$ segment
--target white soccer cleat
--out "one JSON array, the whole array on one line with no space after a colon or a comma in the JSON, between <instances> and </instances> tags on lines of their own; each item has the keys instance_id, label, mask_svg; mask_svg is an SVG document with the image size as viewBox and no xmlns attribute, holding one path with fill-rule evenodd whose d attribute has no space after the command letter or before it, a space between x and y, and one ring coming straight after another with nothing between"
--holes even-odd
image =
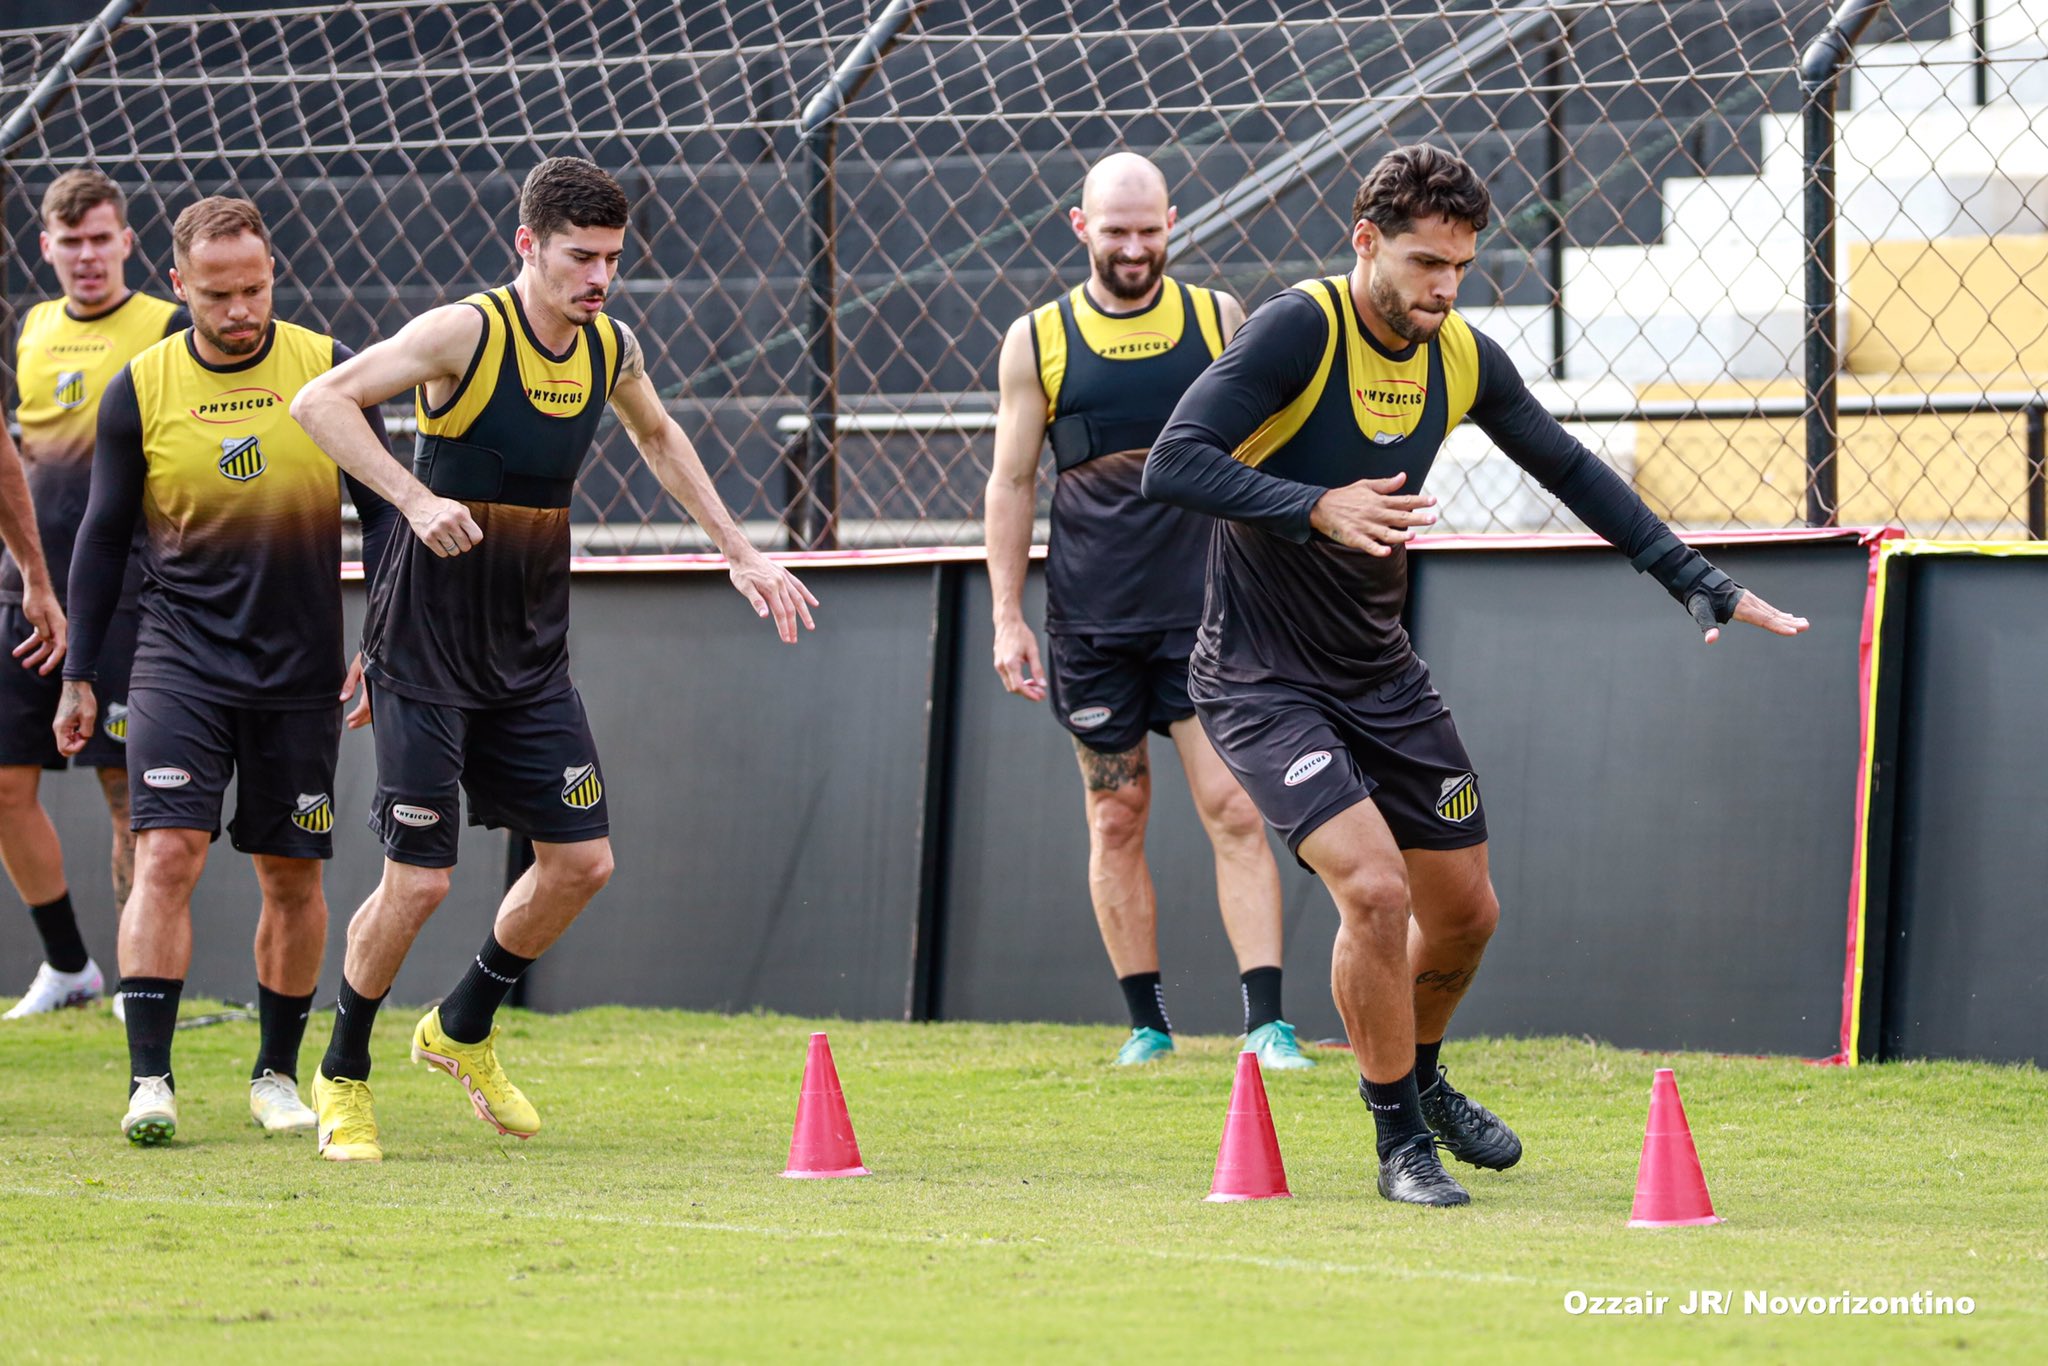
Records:
<instances>
[{"instance_id":1,"label":"white soccer cleat","mask_svg":"<svg viewBox=\"0 0 2048 1366\"><path fill-rule=\"evenodd\" d=\"M268 1133L310 1133L317 1127L318 1117L301 1099L296 1090L295 1080L267 1069L250 1083L249 1102L253 1122Z\"/></svg>"},{"instance_id":2,"label":"white soccer cleat","mask_svg":"<svg viewBox=\"0 0 2048 1366\"><path fill-rule=\"evenodd\" d=\"M70 1007L85 1006L102 995L104 987L103 976L96 963L89 959L86 966L77 972L66 973L55 970L47 962L43 963L26 993L1 1019L14 1020Z\"/></svg>"},{"instance_id":3,"label":"white soccer cleat","mask_svg":"<svg viewBox=\"0 0 2048 1366\"><path fill-rule=\"evenodd\" d=\"M167 1076L134 1077L136 1085L122 1122L123 1134L135 1146L156 1146L168 1143L175 1136L177 1117L176 1101Z\"/></svg>"}]
</instances>

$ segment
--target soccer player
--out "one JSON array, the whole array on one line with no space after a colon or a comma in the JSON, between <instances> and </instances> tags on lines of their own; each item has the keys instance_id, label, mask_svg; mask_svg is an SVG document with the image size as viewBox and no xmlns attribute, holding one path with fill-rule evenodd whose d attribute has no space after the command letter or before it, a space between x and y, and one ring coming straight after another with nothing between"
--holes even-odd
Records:
<instances>
[{"instance_id":1,"label":"soccer player","mask_svg":"<svg viewBox=\"0 0 2048 1366\"><path fill-rule=\"evenodd\" d=\"M1441 1166L1436 1143L1473 1166L1504 1169L1521 1157L1521 1142L1495 1115L1452 1088L1438 1060L1441 1042L1497 922L1480 788L1452 721L1400 622L1407 588L1406 542L1436 517L1422 485L1446 435L1469 415L1507 454L1688 609L1711 644L1731 619L1790 636L1808 624L1761 601L1678 540L1620 478L1556 424L1529 393L1505 353L1452 310L1491 205L1486 188L1466 162L1432 147L1391 151L1368 174L1353 206L1351 272L1298 285L1257 309L1219 360L1192 385L1146 461L1145 493L1220 517L1209 558L1207 603L1189 686L1205 730L1300 861L1323 879L1341 912L1331 977L1377 1132L1378 1190L1387 1199L1427 1205L1467 1204L1470 1196Z\"/></svg>"},{"instance_id":2,"label":"soccer player","mask_svg":"<svg viewBox=\"0 0 2048 1366\"><path fill-rule=\"evenodd\" d=\"M237 782L232 844L251 857L263 896L255 940L261 1035L248 1092L252 1119L269 1132L307 1132L315 1118L296 1092L297 1059L324 949L327 918L320 862L332 854L332 791L345 696L340 570L340 480L287 410L300 387L350 353L333 339L272 317L273 256L263 218L249 201L215 196L188 207L174 223L172 285L192 314L192 327L138 354L110 383L101 403L90 496L72 565L72 641L54 730L61 753L78 754L96 731L96 689L138 520L143 525L141 618L128 698L128 745L138 777L131 820L138 835L135 885L121 920L118 948L132 1075L123 1133L138 1146L166 1143L177 1130L172 1034L191 951L190 899L218 831L227 785ZM359 487L351 489L373 549L389 536L394 512ZM365 441L381 440L381 426L356 413Z\"/></svg>"},{"instance_id":3,"label":"soccer player","mask_svg":"<svg viewBox=\"0 0 2048 1366\"><path fill-rule=\"evenodd\" d=\"M1148 158L1117 152L1091 167L1070 221L1092 267L1084 285L1012 322L999 355L1000 399L993 466L986 493L987 554L993 601L995 670L1009 693L1038 702L1050 696L1054 718L1072 734L1081 770L1090 840L1089 883L1095 915L1133 1025L1115 1062L1139 1065L1174 1051L1160 974L1155 891L1143 851L1151 794L1147 731L1173 739L1211 846L1222 918L1240 968L1246 1045L1270 1068L1311 1068L1281 1010L1282 921L1280 880L1256 809L1202 733L1187 694L1187 665L1202 607L1202 570L1212 519L1145 499L1139 489L1144 456L1187 386L1220 352L1244 316L1235 298L1166 277L1166 237L1174 221L1165 178ZM1022 608L1040 451L1049 436L1056 468L1047 574L1048 670Z\"/></svg>"},{"instance_id":4,"label":"soccer player","mask_svg":"<svg viewBox=\"0 0 2048 1366\"><path fill-rule=\"evenodd\" d=\"M98 410L107 386L133 356L190 323L177 303L128 289L124 271L135 242L120 187L96 170L65 172L50 185L41 203L40 251L55 273L62 297L30 308L16 344L22 457L28 465L25 487L14 462L0 462L0 517L27 518L7 540L10 555L0 561L0 639L12 644L33 631L38 643L24 670L0 666L0 858L38 928L44 947L43 963L25 994L4 1018L13 1019L90 1002L104 991L101 970L88 953L74 912L58 835L38 797L41 772L66 768L51 734L62 681L58 674L62 621L72 544L87 501ZM100 697L107 710L106 724L77 756L77 764L95 769L112 825L111 871L116 914L130 891L134 855L125 754L128 673L135 643L139 564L130 567L102 654Z\"/></svg>"},{"instance_id":5,"label":"soccer player","mask_svg":"<svg viewBox=\"0 0 2048 1366\"><path fill-rule=\"evenodd\" d=\"M567 657L571 493L608 404L650 468L727 555L732 583L788 643L811 624L809 591L747 542L649 378L639 340L602 310L623 250L630 205L616 181L588 161L561 156L539 163L524 181L513 243L521 264L513 283L428 312L301 392L293 412L335 461L403 510L417 538L396 538L374 586L363 636L379 775L370 821L387 853L382 880L351 921L334 1032L314 1085L322 1158L378 1161L382 1155L368 1082L372 1021L417 933L447 894L457 854L458 787L468 793L471 822L506 827L533 841L534 863L509 891L470 968L413 1030L411 1057L456 1079L477 1116L502 1133L528 1139L541 1127L536 1109L500 1067L493 1015L514 984L607 883L613 866L602 772ZM353 414L407 390L417 390L419 437L412 472L364 437Z\"/></svg>"}]
</instances>

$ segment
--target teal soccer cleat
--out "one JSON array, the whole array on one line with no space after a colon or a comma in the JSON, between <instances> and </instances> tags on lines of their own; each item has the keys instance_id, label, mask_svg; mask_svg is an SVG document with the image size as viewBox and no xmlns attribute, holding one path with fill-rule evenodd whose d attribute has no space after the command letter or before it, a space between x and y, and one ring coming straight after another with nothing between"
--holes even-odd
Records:
<instances>
[{"instance_id":1,"label":"teal soccer cleat","mask_svg":"<svg viewBox=\"0 0 2048 1366\"><path fill-rule=\"evenodd\" d=\"M1294 1027L1284 1020L1275 1020L1252 1031L1244 1039L1243 1048L1256 1054L1262 1070L1302 1070L1316 1067L1316 1062L1301 1052Z\"/></svg>"},{"instance_id":2,"label":"teal soccer cleat","mask_svg":"<svg viewBox=\"0 0 2048 1366\"><path fill-rule=\"evenodd\" d=\"M1114 1063L1119 1066L1139 1065L1150 1062L1174 1052L1176 1047L1170 1034L1148 1027L1136 1027L1119 1050Z\"/></svg>"}]
</instances>

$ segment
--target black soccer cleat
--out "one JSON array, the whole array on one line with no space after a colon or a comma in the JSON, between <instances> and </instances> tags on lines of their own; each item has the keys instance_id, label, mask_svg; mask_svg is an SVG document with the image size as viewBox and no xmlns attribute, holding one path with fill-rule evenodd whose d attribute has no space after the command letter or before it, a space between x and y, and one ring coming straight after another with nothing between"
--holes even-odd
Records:
<instances>
[{"instance_id":1,"label":"black soccer cleat","mask_svg":"<svg viewBox=\"0 0 2048 1366\"><path fill-rule=\"evenodd\" d=\"M1485 1169L1504 1170L1515 1165L1522 1156L1522 1144L1514 1132L1488 1109L1449 1086L1444 1068L1439 1067L1435 1084L1420 1097L1422 1115L1433 1132L1442 1139L1445 1150L1460 1161Z\"/></svg>"},{"instance_id":2,"label":"black soccer cleat","mask_svg":"<svg viewBox=\"0 0 2048 1366\"><path fill-rule=\"evenodd\" d=\"M1436 1152L1438 1141L1432 1135L1424 1134L1403 1142L1380 1160L1377 1183L1378 1192L1387 1200L1433 1207L1444 1207L1470 1204L1470 1195L1444 1168Z\"/></svg>"}]
</instances>

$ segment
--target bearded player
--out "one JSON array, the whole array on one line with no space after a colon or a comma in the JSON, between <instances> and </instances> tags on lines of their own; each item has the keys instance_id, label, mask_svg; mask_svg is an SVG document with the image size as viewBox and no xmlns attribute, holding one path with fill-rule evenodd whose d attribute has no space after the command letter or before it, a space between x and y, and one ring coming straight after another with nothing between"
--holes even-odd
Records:
<instances>
[{"instance_id":1,"label":"bearded player","mask_svg":"<svg viewBox=\"0 0 2048 1366\"><path fill-rule=\"evenodd\" d=\"M131 560L98 670L106 723L72 761L58 752L51 731L62 682L56 671L72 547L87 502L99 405L108 386L134 356L190 323L179 304L128 288L124 271L135 244L122 190L101 172L81 168L58 176L42 197L40 250L56 276L62 297L35 305L23 319L17 346L18 417L26 476L17 507L11 470L0 491L9 518L34 507L0 564L0 641L39 641L24 669L0 668L0 858L39 931L45 955L34 981L5 1018L14 1019L89 1002L104 991L101 970L89 955L73 906L58 835L39 799L40 775L75 764L94 770L112 822L111 869L115 914L128 900L134 863L126 756L128 675L135 644L142 562ZM61 632L52 639L46 627L54 618Z\"/></svg>"},{"instance_id":2,"label":"bearded player","mask_svg":"<svg viewBox=\"0 0 2048 1366\"><path fill-rule=\"evenodd\" d=\"M54 730L59 751L73 756L92 740L98 717L97 681L139 525L144 584L128 711L137 881L122 914L118 951L131 1067L124 1135L143 1147L169 1142L179 1127L171 1044L192 949L191 897L221 828L227 787L237 788L230 840L251 859L262 896L255 941L260 1034L248 1095L252 1119L270 1132L309 1132L315 1118L296 1092L297 1060L327 938L321 862L332 855L333 793L344 697L355 690L344 668L340 582L342 481L287 411L300 387L350 353L332 338L273 317L274 263L266 224L251 201L213 196L186 208L174 223L172 283L192 313L192 327L141 352L112 381L101 404L90 496L72 564L72 638ZM390 532L391 508L352 485L370 554ZM351 416L364 440L379 443L382 429L359 410Z\"/></svg>"},{"instance_id":3,"label":"bearded player","mask_svg":"<svg viewBox=\"0 0 2048 1366\"><path fill-rule=\"evenodd\" d=\"M1380 1194L1423 1206L1468 1204L1470 1195L1441 1166L1438 1144L1468 1164L1500 1170L1520 1160L1522 1144L1501 1119L1451 1087L1438 1056L1442 1040L1497 922L1480 788L1453 722L1401 624L1408 589L1406 543L1435 517L1423 484L1446 435L1468 417L1587 524L1685 605L1711 644L1731 619L1792 636L1808 623L1772 608L1678 540L1628 486L1540 408L1504 352L1452 310L1491 201L1473 168L1451 154L1419 145L1392 151L1370 171L1353 205L1350 273L1302 283L1257 309L1219 360L1192 384L1146 462L1145 493L1217 516L1203 623L1189 682L1204 730L1299 860L1323 879L1341 912L1331 979L1376 1128Z\"/></svg>"},{"instance_id":4,"label":"bearded player","mask_svg":"<svg viewBox=\"0 0 2048 1366\"><path fill-rule=\"evenodd\" d=\"M1156 898L1143 847L1151 800L1148 731L1173 740L1214 855L1219 906L1240 970L1246 1044L1267 1068L1311 1068L1281 1010L1282 915L1279 879L1258 813L1202 733L1187 694L1187 662L1202 609L1202 568L1212 520L1195 512L1147 501L1139 489L1144 456L1187 386L1220 352L1244 315L1236 299L1165 276L1167 237L1174 220L1164 176L1146 157L1117 152L1091 167L1069 221L1091 258L1087 282L1011 324L999 358L1001 396L985 516L997 672L1009 693L1037 702L1050 697L1054 718L1071 733L1082 775L1090 840L1089 887L1096 919L1132 1023L1115 1062L1139 1065L1174 1051L1160 970ZM1040 451L1049 437L1056 469L1047 570L1047 668L1022 608Z\"/></svg>"},{"instance_id":5,"label":"bearded player","mask_svg":"<svg viewBox=\"0 0 2048 1366\"><path fill-rule=\"evenodd\" d=\"M293 413L336 462L403 510L418 538L395 538L373 590L363 636L379 774L370 823L385 845L384 878L351 922L333 1037L315 1083L320 1155L333 1161L382 1159L369 1085L371 1024L419 929L446 896L457 855L458 789L467 793L471 823L505 827L533 841L534 863L505 895L494 925L462 979L413 1029L411 1057L455 1079L476 1114L500 1133L528 1139L541 1127L537 1110L501 1068L493 1015L514 984L607 883L613 866L601 766L569 667L570 496L608 405L651 469L726 554L734 587L792 644L815 602L802 583L749 545L649 378L638 338L601 311L623 252L629 205L616 181L588 161L560 156L537 165L523 184L514 243L521 267L513 283L431 311L300 393ZM416 391L420 433L411 471L364 437L352 415L405 391Z\"/></svg>"}]
</instances>

